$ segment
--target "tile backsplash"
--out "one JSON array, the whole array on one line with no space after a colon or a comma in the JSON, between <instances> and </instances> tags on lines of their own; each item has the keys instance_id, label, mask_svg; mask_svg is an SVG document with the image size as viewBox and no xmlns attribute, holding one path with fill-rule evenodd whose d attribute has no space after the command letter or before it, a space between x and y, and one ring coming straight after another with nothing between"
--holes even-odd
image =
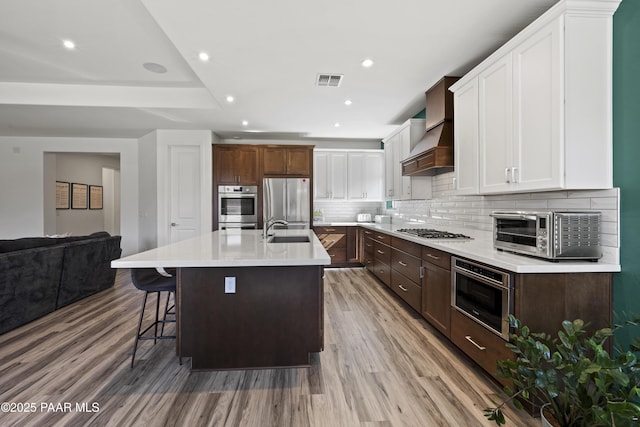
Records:
<instances>
[{"instance_id":1,"label":"tile backsplash","mask_svg":"<svg viewBox=\"0 0 640 427\"><path fill-rule=\"evenodd\" d=\"M369 213L373 217L374 215L382 213L382 209L384 208L384 202L357 202L335 201L314 201L314 211L321 210L326 221L339 222L351 222L356 221L356 215L360 213Z\"/></svg>"},{"instance_id":2,"label":"tile backsplash","mask_svg":"<svg viewBox=\"0 0 640 427\"><path fill-rule=\"evenodd\" d=\"M594 210L602 212L602 230L601 241L604 256L619 263L619 189L566 191L557 191L479 196L475 195L459 196L454 195L453 184L453 172L434 176L432 180L432 198L425 200L394 201L392 209L387 209L386 203L378 202L314 201L314 210L322 210L325 221L340 222L354 222L358 213L382 214L391 215L394 223L410 222L422 227L467 229L475 236L481 236L490 239L493 225L490 213L497 210Z\"/></svg>"},{"instance_id":3,"label":"tile backsplash","mask_svg":"<svg viewBox=\"0 0 640 427\"><path fill-rule=\"evenodd\" d=\"M410 221L443 228L446 226L469 229L487 233L490 239L493 223L489 213L496 210L593 210L602 212L602 229L601 242L604 254L618 260L619 246L618 228L619 220L619 189L539 192L533 193L491 195L483 196L453 196L453 172L433 177L432 186L433 199L427 200L394 201L392 209L384 209L384 213L393 216L393 222L403 222Z\"/></svg>"}]
</instances>

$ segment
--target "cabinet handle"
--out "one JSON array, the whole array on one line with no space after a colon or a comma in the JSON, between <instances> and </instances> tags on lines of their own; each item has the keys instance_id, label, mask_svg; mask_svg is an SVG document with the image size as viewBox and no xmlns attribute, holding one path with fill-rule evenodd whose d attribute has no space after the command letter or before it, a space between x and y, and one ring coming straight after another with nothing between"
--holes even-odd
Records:
<instances>
[{"instance_id":1,"label":"cabinet handle","mask_svg":"<svg viewBox=\"0 0 640 427\"><path fill-rule=\"evenodd\" d=\"M517 175L516 176L518 169L517 167L512 167L512 176L511 176L513 184L518 182Z\"/></svg>"},{"instance_id":2,"label":"cabinet handle","mask_svg":"<svg viewBox=\"0 0 640 427\"><path fill-rule=\"evenodd\" d=\"M378 235L377 238L383 240L384 238L384 236Z\"/></svg>"},{"instance_id":3,"label":"cabinet handle","mask_svg":"<svg viewBox=\"0 0 640 427\"><path fill-rule=\"evenodd\" d=\"M472 343L472 344L480 350L482 351L486 350L486 347L482 346L481 346L474 341L473 340L471 337L472 336L465 336L465 339Z\"/></svg>"},{"instance_id":4,"label":"cabinet handle","mask_svg":"<svg viewBox=\"0 0 640 427\"><path fill-rule=\"evenodd\" d=\"M401 266L406 267L407 265L407 264L401 261L398 261L398 262Z\"/></svg>"},{"instance_id":5,"label":"cabinet handle","mask_svg":"<svg viewBox=\"0 0 640 427\"><path fill-rule=\"evenodd\" d=\"M386 252L379 250L376 251L380 254L384 254Z\"/></svg>"},{"instance_id":6,"label":"cabinet handle","mask_svg":"<svg viewBox=\"0 0 640 427\"><path fill-rule=\"evenodd\" d=\"M432 259L439 260L440 258L440 257L433 255L429 253L427 253L426 256Z\"/></svg>"},{"instance_id":7,"label":"cabinet handle","mask_svg":"<svg viewBox=\"0 0 640 427\"><path fill-rule=\"evenodd\" d=\"M336 255L334 254L330 254L329 253L330 257L334 257Z\"/></svg>"},{"instance_id":8,"label":"cabinet handle","mask_svg":"<svg viewBox=\"0 0 640 427\"><path fill-rule=\"evenodd\" d=\"M421 266L419 268L419 278L424 278L424 268L425 267Z\"/></svg>"},{"instance_id":9,"label":"cabinet handle","mask_svg":"<svg viewBox=\"0 0 640 427\"><path fill-rule=\"evenodd\" d=\"M324 230L326 230L326 232L334 232L335 230L336 229L328 228Z\"/></svg>"},{"instance_id":10,"label":"cabinet handle","mask_svg":"<svg viewBox=\"0 0 640 427\"><path fill-rule=\"evenodd\" d=\"M364 233L368 235L372 234L372 232L368 231L365 230Z\"/></svg>"},{"instance_id":11,"label":"cabinet handle","mask_svg":"<svg viewBox=\"0 0 640 427\"><path fill-rule=\"evenodd\" d=\"M406 288L402 285L398 285L398 286L402 291L406 292L409 290Z\"/></svg>"}]
</instances>

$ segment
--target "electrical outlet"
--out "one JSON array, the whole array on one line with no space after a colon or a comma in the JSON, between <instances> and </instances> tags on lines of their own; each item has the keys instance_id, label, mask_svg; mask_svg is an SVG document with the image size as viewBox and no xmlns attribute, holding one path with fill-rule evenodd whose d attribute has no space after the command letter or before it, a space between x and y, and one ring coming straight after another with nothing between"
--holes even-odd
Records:
<instances>
[{"instance_id":1,"label":"electrical outlet","mask_svg":"<svg viewBox=\"0 0 640 427\"><path fill-rule=\"evenodd\" d=\"M236 277L225 277L225 293L236 293Z\"/></svg>"}]
</instances>

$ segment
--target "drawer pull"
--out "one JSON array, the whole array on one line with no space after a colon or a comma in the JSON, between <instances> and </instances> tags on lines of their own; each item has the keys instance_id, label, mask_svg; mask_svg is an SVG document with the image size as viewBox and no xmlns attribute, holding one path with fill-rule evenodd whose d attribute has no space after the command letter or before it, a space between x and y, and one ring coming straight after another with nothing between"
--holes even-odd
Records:
<instances>
[{"instance_id":1,"label":"drawer pull","mask_svg":"<svg viewBox=\"0 0 640 427\"><path fill-rule=\"evenodd\" d=\"M324 230L326 230L326 232L333 232L336 230L332 228L328 228Z\"/></svg>"},{"instance_id":2,"label":"drawer pull","mask_svg":"<svg viewBox=\"0 0 640 427\"><path fill-rule=\"evenodd\" d=\"M398 285L398 286L402 291L407 292L408 292L408 289L406 288L402 285Z\"/></svg>"},{"instance_id":3,"label":"drawer pull","mask_svg":"<svg viewBox=\"0 0 640 427\"><path fill-rule=\"evenodd\" d=\"M424 266L420 266L419 271L419 278L421 278L421 279L425 277L424 274Z\"/></svg>"},{"instance_id":4,"label":"drawer pull","mask_svg":"<svg viewBox=\"0 0 640 427\"><path fill-rule=\"evenodd\" d=\"M475 346L480 350L482 351L486 350L486 347L482 346L481 346L474 341L473 340L471 337L472 336L465 336L465 339L472 343Z\"/></svg>"},{"instance_id":5,"label":"drawer pull","mask_svg":"<svg viewBox=\"0 0 640 427\"><path fill-rule=\"evenodd\" d=\"M386 237L384 236L378 235L377 238L379 239L383 239Z\"/></svg>"},{"instance_id":6,"label":"drawer pull","mask_svg":"<svg viewBox=\"0 0 640 427\"><path fill-rule=\"evenodd\" d=\"M330 254L329 253L330 257L334 257L336 255L334 254Z\"/></svg>"},{"instance_id":7,"label":"drawer pull","mask_svg":"<svg viewBox=\"0 0 640 427\"><path fill-rule=\"evenodd\" d=\"M401 261L398 261L399 264L404 267L407 267L407 264Z\"/></svg>"},{"instance_id":8,"label":"drawer pull","mask_svg":"<svg viewBox=\"0 0 640 427\"><path fill-rule=\"evenodd\" d=\"M427 254L426 255L426 256L433 259L438 260L440 259L440 257L433 255L429 253Z\"/></svg>"},{"instance_id":9,"label":"drawer pull","mask_svg":"<svg viewBox=\"0 0 640 427\"><path fill-rule=\"evenodd\" d=\"M380 254L384 254L384 251L378 250L376 251Z\"/></svg>"}]
</instances>

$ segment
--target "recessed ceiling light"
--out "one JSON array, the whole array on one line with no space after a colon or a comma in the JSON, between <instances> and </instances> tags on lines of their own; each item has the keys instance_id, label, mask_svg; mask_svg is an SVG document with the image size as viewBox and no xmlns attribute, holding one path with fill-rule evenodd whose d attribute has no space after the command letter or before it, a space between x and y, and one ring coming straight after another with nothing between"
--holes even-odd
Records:
<instances>
[{"instance_id":1,"label":"recessed ceiling light","mask_svg":"<svg viewBox=\"0 0 640 427\"><path fill-rule=\"evenodd\" d=\"M249 124L247 120L243 120L242 123L243 126L248 126L248 124Z\"/></svg>"},{"instance_id":2,"label":"recessed ceiling light","mask_svg":"<svg viewBox=\"0 0 640 427\"><path fill-rule=\"evenodd\" d=\"M154 73L162 74L167 72L167 68L160 64L151 62L147 62L143 64L143 67L147 70Z\"/></svg>"},{"instance_id":3,"label":"recessed ceiling light","mask_svg":"<svg viewBox=\"0 0 640 427\"><path fill-rule=\"evenodd\" d=\"M340 128L340 123L336 122L335 124L334 122L334 127L338 128L339 126Z\"/></svg>"},{"instance_id":4,"label":"recessed ceiling light","mask_svg":"<svg viewBox=\"0 0 640 427\"><path fill-rule=\"evenodd\" d=\"M70 40L63 40L63 43L64 47L70 50L76 49L75 48L76 46L74 42Z\"/></svg>"},{"instance_id":5,"label":"recessed ceiling light","mask_svg":"<svg viewBox=\"0 0 640 427\"><path fill-rule=\"evenodd\" d=\"M200 52L198 56L201 61L205 62L209 61L210 57L208 53L204 52Z\"/></svg>"},{"instance_id":6,"label":"recessed ceiling light","mask_svg":"<svg viewBox=\"0 0 640 427\"><path fill-rule=\"evenodd\" d=\"M347 107L348 106L352 105L352 101L349 99L348 99L344 101L344 103Z\"/></svg>"},{"instance_id":7,"label":"recessed ceiling light","mask_svg":"<svg viewBox=\"0 0 640 427\"><path fill-rule=\"evenodd\" d=\"M235 99L234 98L232 95L228 95L227 97L226 95L226 100L229 104L230 103L234 102Z\"/></svg>"},{"instance_id":8,"label":"recessed ceiling light","mask_svg":"<svg viewBox=\"0 0 640 427\"><path fill-rule=\"evenodd\" d=\"M363 67L367 68L371 67L374 63L372 59L368 58L366 59L364 59L361 64Z\"/></svg>"}]
</instances>

